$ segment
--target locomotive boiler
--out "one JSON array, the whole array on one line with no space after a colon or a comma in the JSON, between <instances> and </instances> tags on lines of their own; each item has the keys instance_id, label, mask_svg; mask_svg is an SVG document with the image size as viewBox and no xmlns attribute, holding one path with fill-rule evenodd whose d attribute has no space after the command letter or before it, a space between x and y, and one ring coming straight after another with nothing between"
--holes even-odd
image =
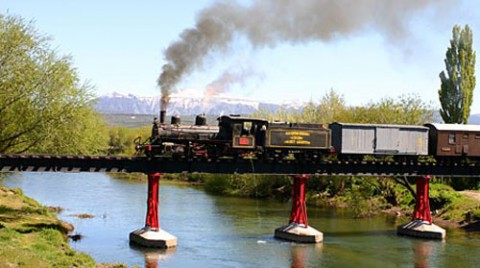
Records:
<instances>
[{"instance_id":1,"label":"locomotive boiler","mask_svg":"<svg viewBox=\"0 0 480 268\"><path fill-rule=\"evenodd\" d=\"M179 116L172 116L170 124L165 124L164 119L162 118L160 122L155 118L152 127L152 133L150 138L142 144L137 144L136 149L143 152L147 156L152 157L161 156L186 157L207 156L207 147L206 142L212 140L218 132L219 128L216 126L208 126L206 117L203 115L196 116L194 125L182 125Z\"/></svg>"}]
</instances>

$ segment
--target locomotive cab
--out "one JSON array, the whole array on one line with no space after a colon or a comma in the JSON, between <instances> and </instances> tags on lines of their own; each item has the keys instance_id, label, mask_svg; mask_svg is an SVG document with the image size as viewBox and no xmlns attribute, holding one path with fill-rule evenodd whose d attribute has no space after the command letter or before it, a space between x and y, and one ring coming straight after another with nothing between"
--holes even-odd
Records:
<instances>
[{"instance_id":1,"label":"locomotive cab","mask_svg":"<svg viewBox=\"0 0 480 268\"><path fill-rule=\"evenodd\" d=\"M264 146L265 140L265 135L268 123L268 121L261 119L242 117L238 115L231 115L229 116L222 116L218 118L219 124L219 132L217 136L218 141L219 140L227 141L231 142L231 147L238 149L254 149L258 146Z\"/></svg>"}]
</instances>

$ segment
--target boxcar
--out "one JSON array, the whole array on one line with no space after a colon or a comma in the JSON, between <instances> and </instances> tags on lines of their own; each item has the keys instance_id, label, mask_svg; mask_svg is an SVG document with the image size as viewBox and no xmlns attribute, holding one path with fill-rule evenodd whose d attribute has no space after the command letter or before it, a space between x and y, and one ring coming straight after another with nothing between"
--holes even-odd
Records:
<instances>
[{"instance_id":1,"label":"boxcar","mask_svg":"<svg viewBox=\"0 0 480 268\"><path fill-rule=\"evenodd\" d=\"M429 150L429 154L436 156L445 157L457 156L480 157L480 125L443 124L425 124L430 129L429 140L430 138Z\"/></svg>"},{"instance_id":2,"label":"boxcar","mask_svg":"<svg viewBox=\"0 0 480 268\"><path fill-rule=\"evenodd\" d=\"M357 155L361 154L380 155L428 155L428 128L423 126L401 125L362 124L340 123L333 123L329 125L332 132L332 144L338 154L345 155Z\"/></svg>"}]
</instances>

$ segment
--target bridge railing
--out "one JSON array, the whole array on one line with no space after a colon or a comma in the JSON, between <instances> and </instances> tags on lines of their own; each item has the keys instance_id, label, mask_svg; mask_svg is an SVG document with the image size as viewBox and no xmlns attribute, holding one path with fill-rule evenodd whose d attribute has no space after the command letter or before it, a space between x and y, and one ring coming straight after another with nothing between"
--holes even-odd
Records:
<instances>
[{"instance_id":1,"label":"bridge railing","mask_svg":"<svg viewBox=\"0 0 480 268\"><path fill-rule=\"evenodd\" d=\"M265 161L250 159L233 159L229 158L212 160L203 158L193 159L178 159L166 157L150 158L139 156L99 156L77 155L15 154L0 154L0 171L6 172L13 171L44 172L130 172L152 173L156 172L165 173L208 173L231 174L237 173L244 174L283 174L287 175L302 174L348 176L352 175L359 176L421 176L425 175L459 177L480 177L480 163L461 163L453 162L443 163L421 162L356 161L305 161L291 160Z\"/></svg>"}]
</instances>

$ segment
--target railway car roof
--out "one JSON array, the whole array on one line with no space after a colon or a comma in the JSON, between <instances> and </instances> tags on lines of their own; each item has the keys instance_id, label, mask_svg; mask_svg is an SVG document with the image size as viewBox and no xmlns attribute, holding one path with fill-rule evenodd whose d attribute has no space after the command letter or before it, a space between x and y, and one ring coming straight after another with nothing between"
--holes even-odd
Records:
<instances>
[{"instance_id":1,"label":"railway car roof","mask_svg":"<svg viewBox=\"0 0 480 268\"><path fill-rule=\"evenodd\" d=\"M268 122L266 119L260 118L247 117L232 115L222 115L224 116L220 116L217 120L224 120L241 121L255 121Z\"/></svg>"},{"instance_id":2,"label":"railway car roof","mask_svg":"<svg viewBox=\"0 0 480 268\"><path fill-rule=\"evenodd\" d=\"M434 128L438 131L453 131L480 132L480 125L474 125L454 124L445 124L432 123L428 124L425 124L425 126L430 126Z\"/></svg>"},{"instance_id":3,"label":"railway car roof","mask_svg":"<svg viewBox=\"0 0 480 268\"><path fill-rule=\"evenodd\" d=\"M331 124L337 124L343 126L349 126L368 127L376 127L395 128L406 128L425 129L429 129L425 126L413 125L404 125L384 124L372 124L352 123L346 123L336 122Z\"/></svg>"}]
</instances>

